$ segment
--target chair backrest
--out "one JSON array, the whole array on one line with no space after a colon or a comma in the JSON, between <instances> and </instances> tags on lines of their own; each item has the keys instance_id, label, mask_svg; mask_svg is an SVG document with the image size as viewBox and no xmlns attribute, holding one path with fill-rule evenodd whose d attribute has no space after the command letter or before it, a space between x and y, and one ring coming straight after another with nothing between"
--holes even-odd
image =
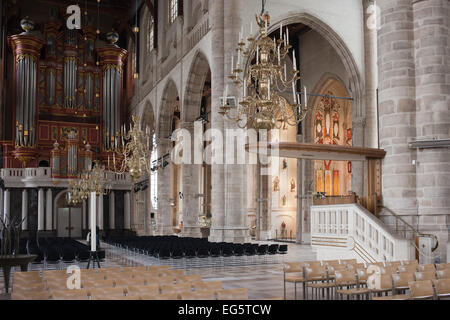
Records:
<instances>
[{"instance_id":1,"label":"chair backrest","mask_svg":"<svg viewBox=\"0 0 450 320\"><path fill-rule=\"evenodd\" d=\"M447 263L443 264L436 264L436 270L439 270L450 269L450 263Z\"/></svg>"},{"instance_id":2,"label":"chair backrest","mask_svg":"<svg viewBox=\"0 0 450 320\"><path fill-rule=\"evenodd\" d=\"M340 262L342 264L349 264L353 265L357 264L357 260L355 259L341 259Z\"/></svg>"},{"instance_id":3,"label":"chair backrest","mask_svg":"<svg viewBox=\"0 0 450 320\"><path fill-rule=\"evenodd\" d=\"M367 270L364 268L358 268L357 270L356 268L357 274L359 281L367 281L369 275L367 274Z\"/></svg>"},{"instance_id":4,"label":"chair backrest","mask_svg":"<svg viewBox=\"0 0 450 320\"><path fill-rule=\"evenodd\" d=\"M385 266L388 267L395 267L397 270L398 266L400 266L402 264L401 261L387 261L386 263L385 261Z\"/></svg>"},{"instance_id":5,"label":"chair backrest","mask_svg":"<svg viewBox=\"0 0 450 320\"><path fill-rule=\"evenodd\" d=\"M323 262L322 260L322 265L325 266L336 266L340 264L339 260L324 260Z\"/></svg>"},{"instance_id":6,"label":"chair backrest","mask_svg":"<svg viewBox=\"0 0 450 320\"><path fill-rule=\"evenodd\" d=\"M186 283L168 284L161 284L161 292L162 294L171 293L175 293L186 292L191 291L191 285L192 284L184 282Z\"/></svg>"},{"instance_id":7,"label":"chair backrest","mask_svg":"<svg viewBox=\"0 0 450 320\"><path fill-rule=\"evenodd\" d=\"M217 292L218 291L223 290L222 283L221 281L212 281L210 282L198 282L194 284L193 285L195 291L213 291Z\"/></svg>"},{"instance_id":8,"label":"chair backrest","mask_svg":"<svg viewBox=\"0 0 450 320\"><path fill-rule=\"evenodd\" d=\"M179 293L167 293L169 294L164 294L148 295L146 294L140 295L141 300L179 300L180 298L180 297Z\"/></svg>"},{"instance_id":9,"label":"chair backrest","mask_svg":"<svg viewBox=\"0 0 450 320\"><path fill-rule=\"evenodd\" d=\"M160 293L160 289L159 284L154 284L152 285L147 285L133 286L129 286L125 288L126 292L130 295L155 295Z\"/></svg>"},{"instance_id":10,"label":"chair backrest","mask_svg":"<svg viewBox=\"0 0 450 320\"><path fill-rule=\"evenodd\" d=\"M450 279L436 279L438 280L433 280L433 283L436 290L437 295L450 295Z\"/></svg>"},{"instance_id":11,"label":"chair backrest","mask_svg":"<svg viewBox=\"0 0 450 320\"><path fill-rule=\"evenodd\" d=\"M284 272L287 273L292 273L303 272L303 263L299 262L285 262L283 268Z\"/></svg>"},{"instance_id":12,"label":"chair backrest","mask_svg":"<svg viewBox=\"0 0 450 320\"><path fill-rule=\"evenodd\" d=\"M214 291L210 291L204 290L206 291L192 292L184 292L180 294L181 300L215 300L215 293Z\"/></svg>"},{"instance_id":13,"label":"chair backrest","mask_svg":"<svg viewBox=\"0 0 450 320\"><path fill-rule=\"evenodd\" d=\"M190 282L190 283L202 281L202 279L201 275L187 275L189 276L185 276L177 278L177 282Z\"/></svg>"},{"instance_id":14,"label":"chair backrest","mask_svg":"<svg viewBox=\"0 0 450 320\"><path fill-rule=\"evenodd\" d=\"M335 273L335 282L337 286L343 285L356 284L356 272L352 270L336 270Z\"/></svg>"},{"instance_id":15,"label":"chair backrest","mask_svg":"<svg viewBox=\"0 0 450 320\"><path fill-rule=\"evenodd\" d=\"M434 264L429 264L425 265L418 265L418 270L421 272L435 272L436 270L436 268Z\"/></svg>"},{"instance_id":16,"label":"chair backrest","mask_svg":"<svg viewBox=\"0 0 450 320\"><path fill-rule=\"evenodd\" d=\"M326 267L322 266L316 266L314 267L305 267L305 279L308 280L325 280L327 276L327 272Z\"/></svg>"},{"instance_id":17,"label":"chair backrest","mask_svg":"<svg viewBox=\"0 0 450 320\"><path fill-rule=\"evenodd\" d=\"M419 281L411 282L410 281L409 286L411 293L411 297L416 299L425 298L429 298L434 297L434 295L433 284L431 280L426 280L422 281Z\"/></svg>"},{"instance_id":18,"label":"chair backrest","mask_svg":"<svg viewBox=\"0 0 450 320\"><path fill-rule=\"evenodd\" d=\"M218 292L217 293L218 300L248 300L248 289L246 288L237 288L239 289L223 290L222 290Z\"/></svg>"},{"instance_id":19,"label":"chair backrest","mask_svg":"<svg viewBox=\"0 0 450 320\"><path fill-rule=\"evenodd\" d=\"M403 262L402 260L402 265L410 265L410 264L418 266L416 265L420 264L418 262L418 260L404 260Z\"/></svg>"},{"instance_id":20,"label":"chair backrest","mask_svg":"<svg viewBox=\"0 0 450 320\"><path fill-rule=\"evenodd\" d=\"M347 265L343 264L340 264L336 265L328 265L327 268L329 275L333 275L338 271L346 271L348 270Z\"/></svg>"},{"instance_id":21,"label":"chair backrest","mask_svg":"<svg viewBox=\"0 0 450 320\"><path fill-rule=\"evenodd\" d=\"M415 277L416 281L431 280L437 279L436 278L436 273L433 271L429 271L431 272L415 272Z\"/></svg>"},{"instance_id":22,"label":"chair backrest","mask_svg":"<svg viewBox=\"0 0 450 320\"><path fill-rule=\"evenodd\" d=\"M413 282L414 280L414 274L412 273L401 273L399 274L392 274L392 276L394 288L401 288L408 287L410 282Z\"/></svg>"},{"instance_id":23,"label":"chair backrest","mask_svg":"<svg viewBox=\"0 0 450 320\"><path fill-rule=\"evenodd\" d=\"M381 267L381 272L382 274L386 274L391 275L397 273L397 267L395 266L384 266L386 267Z\"/></svg>"},{"instance_id":24,"label":"chair backrest","mask_svg":"<svg viewBox=\"0 0 450 320\"><path fill-rule=\"evenodd\" d=\"M306 267L318 267L322 266L321 261L305 261L307 262L303 262L303 266Z\"/></svg>"},{"instance_id":25,"label":"chair backrest","mask_svg":"<svg viewBox=\"0 0 450 320\"><path fill-rule=\"evenodd\" d=\"M413 273L417 272L417 265L415 264L407 264L409 265L404 265L398 266L398 272L401 273L405 272L408 273Z\"/></svg>"},{"instance_id":26,"label":"chair backrest","mask_svg":"<svg viewBox=\"0 0 450 320\"><path fill-rule=\"evenodd\" d=\"M436 273L438 279L450 279L450 269L446 269L442 270L438 270Z\"/></svg>"}]
</instances>

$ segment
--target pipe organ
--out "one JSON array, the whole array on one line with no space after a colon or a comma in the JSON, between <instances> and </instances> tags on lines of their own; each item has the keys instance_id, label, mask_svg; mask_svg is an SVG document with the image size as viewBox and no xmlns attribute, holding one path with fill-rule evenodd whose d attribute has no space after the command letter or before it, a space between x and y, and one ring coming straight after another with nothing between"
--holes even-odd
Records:
<instances>
[{"instance_id":1,"label":"pipe organ","mask_svg":"<svg viewBox=\"0 0 450 320\"><path fill-rule=\"evenodd\" d=\"M42 25L42 30L34 31L34 23L28 19L23 19L21 24L25 32L8 37L9 45L14 55L14 70L15 74L14 91L14 124L13 143L4 143L4 168L36 167L45 160L52 169L52 177L57 178L72 178L91 166L94 159L100 159L105 162L110 152L118 146L123 134L123 92L124 70L128 52L116 45L118 34L114 32L107 33L108 45L97 39L96 28L91 26L78 30L68 30L65 24L54 19Z\"/></svg>"}]
</instances>

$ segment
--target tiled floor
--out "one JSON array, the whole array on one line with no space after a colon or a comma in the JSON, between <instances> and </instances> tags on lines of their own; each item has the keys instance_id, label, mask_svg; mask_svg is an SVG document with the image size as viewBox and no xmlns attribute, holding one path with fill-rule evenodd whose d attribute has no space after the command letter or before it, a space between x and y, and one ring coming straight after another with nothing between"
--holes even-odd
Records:
<instances>
[{"instance_id":1,"label":"tiled floor","mask_svg":"<svg viewBox=\"0 0 450 320\"><path fill-rule=\"evenodd\" d=\"M243 287L248 289L250 299L260 299L283 298L283 282L282 261L308 261L316 259L316 255L313 249L306 245L288 244L288 254L275 256L259 257L220 258L192 259L160 260L155 258L129 252L105 245L102 245L106 251L106 259L102 264L102 268L123 266L153 265L158 264L169 265L173 268L186 270L186 274L201 274L204 279L208 281L222 281L224 289L229 289ZM294 286L288 283L287 290L287 299L294 299ZM298 285L297 290L298 299L302 299L302 292L301 285ZM3 276L0 272L0 289L3 293ZM30 270L38 270L44 267L41 265L33 265ZM9 295L4 294L0 294L0 300L5 299L9 299ZM59 266L49 266L49 269L55 269ZM80 265L81 268L86 268L86 263ZM67 267L68 265L60 265L59 268ZM13 279L9 282L12 284Z\"/></svg>"}]
</instances>

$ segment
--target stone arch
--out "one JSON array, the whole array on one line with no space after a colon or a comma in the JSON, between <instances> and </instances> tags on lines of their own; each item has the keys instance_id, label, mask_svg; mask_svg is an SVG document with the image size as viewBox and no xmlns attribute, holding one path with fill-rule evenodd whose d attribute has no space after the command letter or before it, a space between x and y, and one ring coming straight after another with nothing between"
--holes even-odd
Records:
<instances>
[{"instance_id":1,"label":"stone arch","mask_svg":"<svg viewBox=\"0 0 450 320\"><path fill-rule=\"evenodd\" d=\"M209 63L205 55L199 50L195 55L190 70L186 86L184 97L184 108L182 117L183 121L188 122L193 122L200 114L200 108L202 96L202 93L206 78L210 69Z\"/></svg>"},{"instance_id":2,"label":"stone arch","mask_svg":"<svg viewBox=\"0 0 450 320\"><path fill-rule=\"evenodd\" d=\"M308 26L320 34L323 38L327 40L334 49L340 58L349 76L350 81L348 90L354 99L353 104L353 119L357 119L364 115L363 110L363 88L364 88L362 76L352 53L341 37L326 23L317 17L307 12L298 12L296 13L290 13L289 16L282 16L276 21L274 21L269 29L269 33L275 31L279 26L281 21L285 27L287 25L301 23Z\"/></svg>"},{"instance_id":3,"label":"stone arch","mask_svg":"<svg viewBox=\"0 0 450 320\"><path fill-rule=\"evenodd\" d=\"M173 80L169 80L165 87L162 97L157 125L157 137L160 142L167 139L171 133L172 127L172 123L173 115L177 102L179 102L179 95L178 90Z\"/></svg>"},{"instance_id":4,"label":"stone arch","mask_svg":"<svg viewBox=\"0 0 450 320\"><path fill-rule=\"evenodd\" d=\"M69 190L66 189L59 191L56 195L53 200L53 213L52 211L53 217L53 229L57 230L58 228L58 210L60 207L59 208L58 204L61 199L61 197L65 196L68 192L68 191ZM81 212L82 218L86 216L85 207L82 203L78 205L75 207L83 209L82 210L82 214ZM81 223L82 230L83 232L83 223L86 222L82 220L82 225Z\"/></svg>"},{"instance_id":5,"label":"stone arch","mask_svg":"<svg viewBox=\"0 0 450 320\"><path fill-rule=\"evenodd\" d=\"M142 114L140 114L140 117L141 125L144 129L147 125L150 129L156 129L156 124L155 119L153 106L150 101L146 101L143 108L142 109Z\"/></svg>"}]
</instances>

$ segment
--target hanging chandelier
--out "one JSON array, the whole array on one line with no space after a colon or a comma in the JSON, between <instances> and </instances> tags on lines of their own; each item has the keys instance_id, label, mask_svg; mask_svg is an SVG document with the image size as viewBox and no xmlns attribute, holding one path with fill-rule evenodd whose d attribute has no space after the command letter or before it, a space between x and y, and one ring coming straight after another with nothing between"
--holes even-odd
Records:
<instances>
[{"instance_id":1,"label":"hanging chandelier","mask_svg":"<svg viewBox=\"0 0 450 320\"><path fill-rule=\"evenodd\" d=\"M94 166L91 170L84 172L80 174L78 179L74 181L69 182L69 191L67 194L67 203L72 206L76 206L89 198L90 193L95 192L98 196L102 195L106 195L111 191L111 186L106 183L107 179L105 177L105 168L100 166L99 161L95 161Z\"/></svg>"},{"instance_id":2,"label":"hanging chandelier","mask_svg":"<svg viewBox=\"0 0 450 320\"><path fill-rule=\"evenodd\" d=\"M113 169L116 174L125 174L123 173L128 172L135 182L145 174L151 173L151 152L150 147L153 134L147 125L145 132L141 130L138 116L132 116L132 124L128 133L125 133L125 127L123 130L124 134L122 137L122 142L121 147L117 149L113 155ZM121 160L120 165L116 159L116 153L118 153ZM108 156L108 167L110 167L110 160Z\"/></svg>"},{"instance_id":3,"label":"hanging chandelier","mask_svg":"<svg viewBox=\"0 0 450 320\"><path fill-rule=\"evenodd\" d=\"M286 125L295 126L305 119L308 109L306 87L303 92L305 98L302 104L296 88L301 75L298 69L294 49L292 54L293 70L288 72L286 64L282 65L282 61L287 57L292 47L289 43L289 31L287 27L283 34L283 27L280 23L280 40L269 38L268 29L270 25L270 16L263 8L263 13L255 18L260 31L256 39L250 35L247 46L244 40L244 31L242 27L237 47L238 57L235 65L233 55L231 59L231 71L229 78L237 88L242 89L243 97L238 106L229 106L227 102L228 88L225 89L225 96L219 114L237 123L240 128L269 129L286 127ZM278 94L284 92L292 87L293 104L291 104L283 97ZM248 64L243 66L243 57L247 58ZM253 33L253 23L249 33Z\"/></svg>"}]
</instances>

